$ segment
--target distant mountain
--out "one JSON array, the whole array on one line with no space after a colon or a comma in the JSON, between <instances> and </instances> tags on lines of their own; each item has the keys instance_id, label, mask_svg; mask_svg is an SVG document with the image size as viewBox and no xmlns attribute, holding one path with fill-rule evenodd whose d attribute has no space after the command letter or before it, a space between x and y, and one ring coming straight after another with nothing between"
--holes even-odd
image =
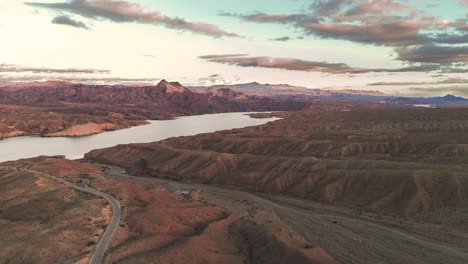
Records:
<instances>
[{"instance_id":1,"label":"distant mountain","mask_svg":"<svg viewBox=\"0 0 468 264\"><path fill-rule=\"evenodd\" d=\"M169 116L212 113L236 111L273 111L302 109L308 105L306 102L298 102L293 100L252 96L226 88L211 88L202 93L193 92L177 82L170 82L163 80L156 85L150 86L95 85L65 82L39 82L10 85L0 85L0 103L33 106L43 105L52 106L63 106L64 104L82 107L84 105L91 109L110 109L115 112L123 113L127 115L142 115L148 118L165 118Z\"/></svg>"},{"instance_id":2,"label":"distant mountain","mask_svg":"<svg viewBox=\"0 0 468 264\"><path fill-rule=\"evenodd\" d=\"M22 83L0 83L0 89L8 90L13 91L22 89L27 88L33 88L40 87L38 88L51 87L56 87L60 86L73 85L73 83L64 81L51 81L37 82L38 81L29 83L28 82Z\"/></svg>"},{"instance_id":3,"label":"distant mountain","mask_svg":"<svg viewBox=\"0 0 468 264\"><path fill-rule=\"evenodd\" d=\"M380 91L368 90L355 90L349 89L341 90L313 89L304 87L285 84L263 84L256 82L228 85L200 86L196 86L188 87L188 89L197 93L214 95L213 91L224 89L243 94L246 96L260 96L276 98L288 98L298 100L312 100L335 101L351 101L374 102L382 102L413 105L416 104L428 104L432 105L451 104L464 104L468 103L468 99L452 95L448 95L441 97L399 97L386 94Z\"/></svg>"},{"instance_id":4,"label":"distant mountain","mask_svg":"<svg viewBox=\"0 0 468 264\"><path fill-rule=\"evenodd\" d=\"M191 90L200 93L205 93L210 90L215 89L229 89L236 92L244 93L250 95L277 97L313 98L320 97L323 99L329 99L333 100L336 99L341 100L349 98L351 100L366 100L371 99L374 97L378 97L385 96L385 94L379 91L351 90L334 90L314 89L300 86L296 86L285 84L263 84L256 82L251 82L251 83L227 85L216 85L207 87L205 86L199 86L187 87ZM368 98L367 96L372 96L372 98Z\"/></svg>"},{"instance_id":5,"label":"distant mountain","mask_svg":"<svg viewBox=\"0 0 468 264\"><path fill-rule=\"evenodd\" d=\"M468 103L468 99L448 94L448 95L441 97L399 97L393 98L386 100L389 102L404 104L430 104L434 105L447 104L466 104Z\"/></svg>"},{"instance_id":6,"label":"distant mountain","mask_svg":"<svg viewBox=\"0 0 468 264\"><path fill-rule=\"evenodd\" d=\"M233 99L246 99L249 97L248 95L241 92L235 92L232 90L228 88L221 88L217 89L213 88L209 88L206 93L211 96L218 97L228 98Z\"/></svg>"},{"instance_id":7,"label":"distant mountain","mask_svg":"<svg viewBox=\"0 0 468 264\"><path fill-rule=\"evenodd\" d=\"M187 87L191 90L199 92L205 92L212 89L222 89L227 88L235 92L245 93L249 95L266 96L288 96L307 95L316 96L321 95L322 91L319 89L310 89L305 87L286 85L288 84L261 84L257 82L253 82L249 83L241 84L225 85L203 86L199 86Z\"/></svg>"}]
</instances>

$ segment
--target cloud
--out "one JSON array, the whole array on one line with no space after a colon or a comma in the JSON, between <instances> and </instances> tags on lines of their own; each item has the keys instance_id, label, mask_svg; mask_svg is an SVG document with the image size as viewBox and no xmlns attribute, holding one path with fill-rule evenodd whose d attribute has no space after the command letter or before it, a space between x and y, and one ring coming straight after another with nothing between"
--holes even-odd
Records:
<instances>
[{"instance_id":1,"label":"cloud","mask_svg":"<svg viewBox=\"0 0 468 264\"><path fill-rule=\"evenodd\" d=\"M7 83L30 82L53 81L65 81L77 83L82 83L111 84L133 84L137 85L150 84L159 82L162 78L130 78L108 77L69 77L64 77L60 75L52 75L24 75L20 76L0 75L0 83Z\"/></svg>"},{"instance_id":2,"label":"cloud","mask_svg":"<svg viewBox=\"0 0 468 264\"><path fill-rule=\"evenodd\" d=\"M378 82L374 83L366 84L369 86L398 86L415 85L431 84L435 84L436 83L421 82Z\"/></svg>"},{"instance_id":3,"label":"cloud","mask_svg":"<svg viewBox=\"0 0 468 264\"><path fill-rule=\"evenodd\" d=\"M199 56L199 58L204 59L210 60L213 59L220 59L234 57L239 57L246 56L249 54L223 54L219 55L207 55Z\"/></svg>"},{"instance_id":4,"label":"cloud","mask_svg":"<svg viewBox=\"0 0 468 264\"><path fill-rule=\"evenodd\" d=\"M314 35L323 38L342 39L367 44L394 46L417 44L423 42L427 42L431 40L428 36L420 33L421 30L433 28L439 28L448 27L449 25L437 21L433 16L413 17L404 18L381 14L377 14L377 10L372 10L367 12L363 11L364 7L360 7L343 14L338 14L324 18L317 17L312 14L276 14L270 15L262 13L257 13L248 15L234 14L220 14L238 17L245 21L260 23L275 23L288 24L300 29L305 33L309 35ZM389 11L394 9L387 8ZM380 11L385 10L383 7ZM377 9L377 7L372 8Z\"/></svg>"},{"instance_id":5,"label":"cloud","mask_svg":"<svg viewBox=\"0 0 468 264\"><path fill-rule=\"evenodd\" d=\"M444 67L446 68L442 68L441 73L468 73L468 68L456 68Z\"/></svg>"},{"instance_id":6,"label":"cloud","mask_svg":"<svg viewBox=\"0 0 468 264\"><path fill-rule=\"evenodd\" d=\"M243 20L252 22L263 23L281 23L285 24L298 23L315 23L319 22L318 18L311 15L305 14L275 14L271 15L259 12L252 14L247 15L232 13L222 12L224 13L219 13L220 16L237 17Z\"/></svg>"},{"instance_id":7,"label":"cloud","mask_svg":"<svg viewBox=\"0 0 468 264\"><path fill-rule=\"evenodd\" d=\"M314 14L317 15L323 16L330 15L336 12L340 11L340 10L344 5L348 5L354 2L351 0L319 0L314 2L310 7L314 10Z\"/></svg>"},{"instance_id":8,"label":"cloud","mask_svg":"<svg viewBox=\"0 0 468 264\"><path fill-rule=\"evenodd\" d=\"M286 36L284 37L282 37L270 39L272 41L278 41L283 42L291 40L291 38Z\"/></svg>"},{"instance_id":9,"label":"cloud","mask_svg":"<svg viewBox=\"0 0 468 264\"><path fill-rule=\"evenodd\" d=\"M433 46L437 44L459 44L464 45L468 44L467 18L460 18L454 21L442 20L417 8L406 1L384 0L379 1L371 0L366 1L354 0L316 0L310 7L308 12L292 14L267 14L258 12L250 14L223 13L220 15L236 17L244 21L259 23L273 23L289 25L296 29L301 30L304 34L326 39L334 39L345 40L359 43L391 47L396 49L409 46ZM442 62L445 63L459 61L460 56L451 56ZM436 63L443 60L439 59L430 61ZM467 0L461 0L460 3L464 4ZM410 56L408 62L414 61ZM406 55L399 58L404 59Z\"/></svg>"},{"instance_id":10,"label":"cloud","mask_svg":"<svg viewBox=\"0 0 468 264\"><path fill-rule=\"evenodd\" d=\"M239 77L236 76L232 77L232 79L225 78L225 77L219 74L213 74L207 77L199 78L195 84L192 85L196 85L208 86L219 85L225 85L232 84L239 81L240 80Z\"/></svg>"},{"instance_id":11,"label":"cloud","mask_svg":"<svg viewBox=\"0 0 468 264\"><path fill-rule=\"evenodd\" d=\"M421 29L420 23L411 21L412 22L402 21L395 21L382 24L368 24L360 25L331 23L315 23L303 25L303 29L307 32L318 36L324 38L342 39L367 44L374 44L391 46L410 45L419 43L422 37L416 33Z\"/></svg>"},{"instance_id":12,"label":"cloud","mask_svg":"<svg viewBox=\"0 0 468 264\"><path fill-rule=\"evenodd\" d=\"M464 44L468 43L468 33L453 34L447 33L437 33L439 34L434 34L430 36L426 37L427 43L428 41L430 45L432 43L449 44ZM463 29L461 25L456 26L460 29L458 30L468 31L468 25L464 24L465 29L464 27Z\"/></svg>"},{"instance_id":13,"label":"cloud","mask_svg":"<svg viewBox=\"0 0 468 264\"><path fill-rule=\"evenodd\" d=\"M449 64L456 62L468 62L468 46L441 46L430 44L428 45L402 47L395 49L398 55L398 59L403 61L414 62L432 63Z\"/></svg>"},{"instance_id":14,"label":"cloud","mask_svg":"<svg viewBox=\"0 0 468 264\"><path fill-rule=\"evenodd\" d=\"M8 64L0 64L0 72L5 73L44 73L67 74L108 74L111 72L107 70L88 69L78 68L58 68L36 67L31 67L23 66Z\"/></svg>"},{"instance_id":15,"label":"cloud","mask_svg":"<svg viewBox=\"0 0 468 264\"><path fill-rule=\"evenodd\" d=\"M72 0L68 2L48 3L30 2L24 4L35 7L46 8L52 10L71 13L92 19L101 19L108 20L119 23L130 22L145 24L161 25L167 28L191 32L199 34L208 35L214 37L241 37L240 35L222 30L218 26L211 24L196 22L190 22L178 17L173 18L164 15L157 11L151 11L138 4L128 2L124 0Z\"/></svg>"},{"instance_id":16,"label":"cloud","mask_svg":"<svg viewBox=\"0 0 468 264\"><path fill-rule=\"evenodd\" d=\"M199 58L208 60L208 61L244 67L254 67L273 68L297 71L315 71L331 73L361 73L364 69L352 68L345 64L307 61L298 59L265 57L248 57L245 55L206 55Z\"/></svg>"},{"instance_id":17,"label":"cloud","mask_svg":"<svg viewBox=\"0 0 468 264\"><path fill-rule=\"evenodd\" d=\"M416 85L426 85L445 84L459 84L468 83L468 79L458 78L448 78L443 80L434 82L379 82L367 84L370 86L397 86Z\"/></svg>"},{"instance_id":18,"label":"cloud","mask_svg":"<svg viewBox=\"0 0 468 264\"><path fill-rule=\"evenodd\" d=\"M83 29L85 29L89 30L90 28L85 24L83 22L77 21L68 16L64 15L62 16L58 16L54 18L51 22L54 24L65 25Z\"/></svg>"},{"instance_id":19,"label":"cloud","mask_svg":"<svg viewBox=\"0 0 468 264\"><path fill-rule=\"evenodd\" d=\"M456 20L454 20L456 21L450 24L458 30L462 32L467 32L468 30L468 15L467 13L466 18L460 18Z\"/></svg>"},{"instance_id":20,"label":"cloud","mask_svg":"<svg viewBox=\"0 0 468 264\"><path fill-rule=\"evenodd\" d=\"M400 68L392 69L377 68L373 69L352 67L343 63L333 63L312 61L290 58L258 57L252 57L242 54L235 54L231 55L210 55L200 56L199 58L213 62L244 67L252 67L271 68L295 71L314 72L319 72L335 74L356 74L374 72L386 72L390 73L395 72L429 72L438 70L442 70L440 66L435 64L430 64L404 67Z\"/></svg>"},{"instance_id":21,"label":"cloud","mask_svg":"<svg viewBox=\"0 0 468 264\"><path fill-rule=\"evenodd\" d=\"M437 82L440 84L447 84L451 83L449 84L458 83L468 83L468 79L460 78L450 78Z\"/></svg>"}]
</instances>

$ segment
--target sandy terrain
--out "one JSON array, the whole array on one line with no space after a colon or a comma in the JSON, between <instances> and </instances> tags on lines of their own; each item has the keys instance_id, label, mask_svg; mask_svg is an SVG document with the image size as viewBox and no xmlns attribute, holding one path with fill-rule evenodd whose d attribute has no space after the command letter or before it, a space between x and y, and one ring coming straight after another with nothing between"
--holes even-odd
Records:
<instances>
[{"instance_id":1,"label":"sandy terrain","mask_svg":"<svg viewBox=\"0 0 468 264\"><path fill-rule=\"evenodd\" d=\"M243 263L422 263L464 263L468 256L467 246L468 234L463 228L442 224L433 224L417 219L413 220L388 216L356 210L324 205L301 199L294 199L282 196L263 195L225 187L190 183L175 182L162 179L135 177L124 173L119 169L107 165L105 176L121 182L141 183L147 188L164 188L173 192L188 192L191 199L205 202L227 213L240 216L239 220L233 223L229 229L235 241L241 241L240 251L244 254ZM152 259L159 259L157 254L145 260L150 264ZM288 261L282 258L288 255Z\"/></svg>"},{"instance_id":2,"label":"sandy terrain","mask_svg":"<svg viewBox=\"0 0 468 264\"><path fill-rule=\"evenodd\" d=\"M31 171L36 171L48 174L73 182L83 179L89 179L93 188L111 194L119 200L123 208L123 213L120 225L104 263L247 263L282 263L286 262L313 263L337 263L324 249L311 245L282 222L273 211L246 209L242 202L226 208L226 202L217 203L217 198L205 195L201 188L188 188L165 182L144 182L127 178L120 169L105 169L89 164L58 158L40 158L2 164L1 171L16 173L8 176L19 178L17 168L29 167ZM54 251L50 249L54 244L46 239L40 243L30 243L20 238L4 252L4 256L22 249L24 244L28 244L29 250L21 255L21 259L41 258L41 263L56 262L58 257L62 258L63 263L85 263L89 253L102 230L110 216L109 206L101 200L94 198L96 204L74 203L73 212L83 214L80 218L66 219L69 214L65 206L56 206L53 212L46 210L42 214L49 225L42 224L37 226L42 232L50 233L66 224L68 235L58 240L62 249ZM66 188L47 178L40 177L31 188L35 192L43 192L49 190L51 183L74 194L64 197L56 195L47 197L50 204L59 204L69 201L74 201L85 194L76 193L73 189ZM2 211L2 219L6 218L10 221L8 227L21 226L26 237L35 236L29 227L30 221L12 219L11 215L19 213L14 206ZM25 203L33 203L36 209L24 208L27 212L47 209L48 204L39 203L28 195L21 198ZM12 257L12 263L22 263L19 257ZM22 192L22 187L13 185L14 192ZM81 245L77 242L89 237L92 241L85 240L86 245ZM40 255L49 251L53 251L52 256ZM69 248L75 250L73 254L65 250ZM11 238L4 235L5 243ZM73 234L79 230L81 231L79 236ZM60 220L55 218L55 214L60 215ZM99 228L92 225L98 222Z\"/></svg>"},{"instance_id":3,"label":"sandy terrain","mask_svg":"<svg viewBox=\"0 0 468 264\"><path fill-rule=\"evenodd\" d=\"M128 118L123 115L113 112L105 112L98 110L94 110L86 109L91 106L62 105L52 106L48 105L44 106L38 105L34 106L28 105L22 105L0 104L0 139L25 135L40 136L83 136L98 133L109 130L128 128L133 126L147 124L147 122L143 117L137 118Z\"/></svg>"},{"instance_id":4,"label":"sandy terrain","mask_svg":"<svg viewBox=\"0 0 468 264\"><path fill-rule=\"evenodd\" d=\"M79 125L75 125L63 131L48 134L45 136L52 137L73 137L89 135L96 134L106 131L117 129L118 126L114 124L109 123L101 124L92 123L88 123L88 124Z\"/></svg>"},{"instance_id":5,"label":"sandy terrain","mask_svg":"<svg viewBox=\"0 0 468 264\"><path fill-rule=\"evenodd\" d=\"M0 263L87 263L90 252L101 234L107 222L108 217L100 212L107 207L106 203L96 197L79 192L58 182L34 173L24 172L19 169L25 165L31 162L25 163L11 163L7 166L0 166L0 219Z\"/></svg>"}]
</instances>

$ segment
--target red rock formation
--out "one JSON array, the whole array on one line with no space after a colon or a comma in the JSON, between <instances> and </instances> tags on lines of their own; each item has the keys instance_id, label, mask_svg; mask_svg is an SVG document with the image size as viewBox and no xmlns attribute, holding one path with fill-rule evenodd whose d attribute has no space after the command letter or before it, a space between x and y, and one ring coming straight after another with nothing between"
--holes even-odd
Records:
<instances>
[{"instance_id":1,"label":"red rock formation","mask_svg":"<svg viewBox=\"0 0 468 264\"><path fill-rule=\"evenodd\" d=\"M31 135L78 135L65 131L73 126L94 123L100 126L107 124L105 129L93 129L84 134L97 133L111 128L110 124L116 125L112 129L118 129L145 123L146 119L169 119L177 116L223 112L244 111L295 110L306 108L309 102L253 97L223 89L209 94L201 94L192 92L176 82L168 82L164 80L154 86L134 86L88 85L65 82L49 82L15 85L0 88L0 104L4 104L0 110L0 138L26 134Z\"/></svg>"}]
</instances>

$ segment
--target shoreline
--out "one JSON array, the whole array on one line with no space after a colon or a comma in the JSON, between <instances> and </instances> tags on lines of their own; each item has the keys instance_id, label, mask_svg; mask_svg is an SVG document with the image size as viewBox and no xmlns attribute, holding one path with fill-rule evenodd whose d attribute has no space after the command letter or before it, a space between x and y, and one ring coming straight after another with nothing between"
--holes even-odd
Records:
<instances>
[{"instance_id":1,"label":"shoreline","mask_svg":"<svg viewBox=\"0 0 468 264\"><path fill-rule=\"evenodd\" d=\"M242 112L240 113L225 113L182 117L171 120L161 120L147 121L149 124L142 126L136 126L87 136L63 137L50 137L28 136L9 138L0 142L2 150L0 157L0 161L5 161L38 156L43 155L49 156L54 155L64 155L67 157L79 158L88 152L97 149L106 148L121 144L144 143L149 143L158 141L173 137L189 136L220 131L259 125L275 120L277 118L267 119L259 119L248 116L251 112Z\"/></svg>"},{"instance_id":2,"label":"shoreline","mask_svg":"<svg viewBox=\"0 0 468 264\"><path fill-rule=\"evenodd\" d=\"M5 134L15 134L10 136L0 136L0 141L13 138L26 137L51 138L77 138L90 136L107 132L121 130L130 128L149 124L149 120L145 120L137 123L135 119L136 124L126 126L110 123L105 123L101 124L93 123L77 124L70 127L64 130L42 135L38 134L29 134L24 131L13 131ZM81 133L80 132L76 133L64 134L68 131L72 130L78 127L88 126L89 125L96 125L101 127L98 130Z\"/></svg>"},{"instance_id":3,"label":"shoreline","mask_svg":"<svg viewBox=\"0 0 468 264\"><path fill-rule=\"evenodd\" d=\"M29 134L24 131L13 131L4 134L15 134L11 136L2 137L0 133L0 141L13 138L24 137L52 138L82 138L99 134L102 134L106 132L116 131L147 125L149 125L151 121L165 121L174 120L183 117L193 116L214 115L218 114L239 113L244 113L248 116L252 118L259 119L263 119L275 117L280 117L278 114L289 111L272 111L258 112L254 111L250 112L234 111L236 112L226 112L212 113L200 114L186 115L174 116L167 118L158 119L154 119L141 120L141 122L137 122L140 120L129 120L136 123L128 126L111 123L104 123L100 124L94 123L77 124L70 127L64 130L42 135L38 134ZM98 131L93 131L82 133L71 133L67 132L81 126L85 126L87 125L91 125L104 126ZM112 126L112 128L108 128ZM69 133L68 135L65 133Z\"/></svg>"}]
</instances>

